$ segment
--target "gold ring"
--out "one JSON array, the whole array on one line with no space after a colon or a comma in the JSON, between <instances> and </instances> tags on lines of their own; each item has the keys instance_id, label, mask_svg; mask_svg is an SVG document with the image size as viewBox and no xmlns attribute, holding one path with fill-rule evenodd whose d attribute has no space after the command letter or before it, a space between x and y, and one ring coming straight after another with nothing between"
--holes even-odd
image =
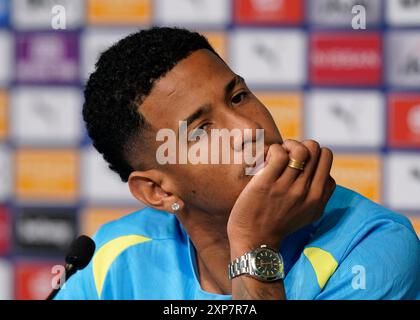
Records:
<instances>
[{"instance_id":1,"label":"gold ring","mask_svg":"<svg viewBox=\"0 0 420 320\"><path fill-rule=\"evenodd\" d=\"M288 163L288 167L293 168L298 170L303 171L304 169L305 162L301 162L296 160L292 158L291 157Z\"/></svg>"}]
</instances>

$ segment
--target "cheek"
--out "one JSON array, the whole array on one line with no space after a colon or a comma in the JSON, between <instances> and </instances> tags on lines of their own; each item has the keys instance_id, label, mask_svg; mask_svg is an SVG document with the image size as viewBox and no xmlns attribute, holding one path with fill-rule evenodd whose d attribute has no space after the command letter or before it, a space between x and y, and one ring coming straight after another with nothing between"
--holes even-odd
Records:
<instances>
[{"instance_id":1,"label":"cheek","mask_svg":"<svg viewBox=\"0 0 420 320\"><path fill-rule=\"evenodd\" d=\"M242 175L243 167L240 165L199 165L189 166L180 166L178 173L183 182L181 187L184 201L203 210L221 211L231 209L240 193L249 181L250 177Z\"/></svg>"},{"instance_id":2,"label":"cheek","mask_svg":"<svg viewBox=\"0 0 420 320\"><path fill-rule=\"evenodd\" d=\"M271 114L267 108L254 96L253 97L249 102L246 107L245 106L243 110L244 116L245 116L255 121L260 124L263 128L267 130L271 130L276 127L274 120Z\"/></svg>"},{"instance_id":3,"label":"cheek","mask_svg":"<svg viewBox=\"0 0 420 320\"><path fill-rule=\"evenodd\" d=\"M265 138L268 143L270 143L274 141L281 141L283 140L278 127L277 127L275 122L271 114L267 108L260 102L258 101L255 107L256 110L258 110L258 115L255 115L256 118L260 119L260 124L265 131Z\"/></svg>"},{"instance_id":4,"label":"cheek","mask_svg":"<svg viewBox=\"0 0 420 320\"><path fill-rule=\"evenodd\" d=\"M263 120L264 124L269 127L272 128L276 127L274 120L271 114L267 108L261 103L259 103L257 108L259 112L260 116Z\"/></svg>"}]
</instances>

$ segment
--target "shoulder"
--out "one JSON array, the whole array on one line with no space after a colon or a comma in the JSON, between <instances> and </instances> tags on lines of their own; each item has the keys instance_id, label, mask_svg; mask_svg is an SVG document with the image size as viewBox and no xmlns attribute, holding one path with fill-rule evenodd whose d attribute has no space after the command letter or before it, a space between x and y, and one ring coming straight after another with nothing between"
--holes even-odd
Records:
<instances>
[{"instance_id":1,"label":"shoulder","mask_svg":"<svg viewBox=\"0 0 420 320\"><path fill-rule=\"evenodd\" d=\"M367 298L391 298L399 296L414 297L419 288L419 281L414 279L420 265L420 242L409 220L404 216L373 202L359 194L343 187L338 187L326 209L324 216L319 222L313 237L304 250L305 257L315 271L321 291L325 287L323 298L331 297L340 298L350 297ZM355 274L359 270L365 270L367 279L371 290L363 290L355 291L352 285Z\"/></svg>"},{"instance_id":2,"label":"shoulder","mask_svg":"<svg viewBox=\"0 0 420 320\"><path fill-rule=\"evenodd\" d=\"M390 241L395 237L397 241L400 238L405 239L409 242L414 242L418 246L418 238L408 218L401 214L397 213L374 202L355 192L341 186L337 186L337 188L330 200L325 210L324 215L316 225L317 229L311 241L311 245L322 247L330 251L339 259L343 258L367 236L371 237L382 238L386 230L393 230Z\"/></svg>"},{"instance_id":3,"label":"shoulder","mask_svg":"<svg viewBox=\"0 0 420 320\"><path fill-rule=\"evenodd\" d=\"M129 214L119 219L107 223L100 227L100 228L93 237L97 248L101 247L107 243L123 237L130 237L135 238L140 241L154 240L176 238L179 232L179 225L175 216L172 214L147 207Z\"/></svg>"},{"instance_id":4,"label":"shoulder","mask_svg":"<svg viewBox=\"0 0 420 320\"><path fill-rule=\"evenodd\" d=\"M95 299L107 297L109 298L114 289L109 287L111 282L116 283L125 277L132 278L144 273L143 271L163 252L176 249L181 242L185 241L182 229L175 216L166 212L156 210L147 207L105 224L99 229L93 237L96 246L94 255L86 268L78 272L70 279L69 284L71 288L79 287L79 290L68 290L67 295L61 294L58 299L76 299L80 297L84 299ZM124 284L124 290L129 288L131 282L127 281ZM132 264L133 260L142 261L142 264ZM141 269L129 268L133 265Z\"/></svg>"},{"instance_id":5,"label":"shoulder","mask_svg":"<svg viewBox=\"0 0 420 320\"><path fill-rule=\"evenodd\" d=\"M179 223L174 215L166 212L160 211L148 207L127 215L119 219L103 225L93 237L96 245L96 249L93 258L93 268L104 265L110 265L122 253L126 250L133 247L137 247L137 251L152 246L156 249L156 246L160 246L165 243L182 241L184 237Z\"/></svg>"}]
</instances>

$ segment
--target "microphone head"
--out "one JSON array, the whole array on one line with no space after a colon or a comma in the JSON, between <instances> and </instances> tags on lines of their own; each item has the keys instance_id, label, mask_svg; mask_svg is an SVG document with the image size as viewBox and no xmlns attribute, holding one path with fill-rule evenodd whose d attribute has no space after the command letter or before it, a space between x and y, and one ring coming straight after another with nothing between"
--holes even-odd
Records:
<instances>
[{"instance_id":1,"label":"microphone head","mask_svg":"<svg viewBox=\"0 0 420 320\"><path fill-rule=\"evenodd\" d=\"M79 270L85 268L89 263L94 253L95 249L95 243L89 236L81 235L72 242L66 256L65 260L67 264L71 264L75 269Z\"/></svg>"}]
</instances>

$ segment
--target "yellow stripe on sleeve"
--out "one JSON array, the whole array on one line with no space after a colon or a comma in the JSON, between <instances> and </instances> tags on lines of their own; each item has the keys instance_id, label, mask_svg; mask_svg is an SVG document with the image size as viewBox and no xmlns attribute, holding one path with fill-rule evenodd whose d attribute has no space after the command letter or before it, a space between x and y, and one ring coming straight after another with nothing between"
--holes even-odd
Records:
<instances>
[{"instance_id":1,"label":"yellow stripe on sleeve","mask_svg":"<svg viewBox=\"0 0 420 320\"><path fill-rule=\"evenodd\" d=\"M145 237L137 235L128 235L116 238L108 242L99 249L93 258L93 272L94 280L98 296L100 298L107 273L112 264L119 254L129 247L140 243L152 240L152 239Z\"/></svg>"},{"instance_id":2,"label":"yellow stripe on sleeve","mask_svg":"<svg viewBox=\"0 0 420 320\"><path fill-rule=\"evenodd\" d=\"M334 257L333 257L331 253L320 248L314 247L309 247L304 249L304 254L311 264L313 268L316 275L317 281L321 290L322 290L329 279L333 274L337 268L338 264Z\"/></svg>"}]
</instances>

